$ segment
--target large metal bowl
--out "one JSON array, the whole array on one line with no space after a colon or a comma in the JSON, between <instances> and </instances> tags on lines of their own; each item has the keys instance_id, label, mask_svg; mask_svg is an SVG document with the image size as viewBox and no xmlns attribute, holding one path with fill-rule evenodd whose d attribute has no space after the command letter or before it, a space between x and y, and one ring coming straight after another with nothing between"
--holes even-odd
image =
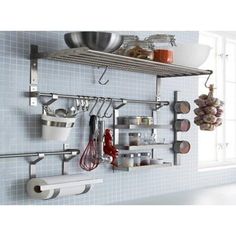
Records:
<instances>
[{"instance_id":1,"label":"large metal bowl","mask_svg":"<svg viewBox=\"0 0 236 236\"><path fill-rule=\"evenodd\" d=\"M66 43L70 48L87 47L90 49L99 51L108 52L113 52L119 48L122 44L124 39L123 40L123 36L115 33L101 32L71 32L73 33L68 33L64 35L64 38Z\"/></svg>"}]
</instances>

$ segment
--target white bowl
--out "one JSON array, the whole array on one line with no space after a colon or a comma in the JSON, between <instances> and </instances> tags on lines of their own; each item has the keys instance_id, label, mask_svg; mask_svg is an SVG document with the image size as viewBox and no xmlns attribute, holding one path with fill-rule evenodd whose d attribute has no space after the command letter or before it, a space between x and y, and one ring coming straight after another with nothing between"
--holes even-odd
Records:
<instances>
[{"instance_id":1,"label":"white bowl","mask_svg":"<svg viewBox=\"0 0 236 236\"><path fill-rule=\"evenodd\" d=\"M185 44L179 45L179 44L175 47L171 48L172 51L173 49L173 64L181 65L189 67L197 67L197 68L203 64L205 62L209 55L211 48L210 46L201 44Z\"/></svg>"}]
</instances>

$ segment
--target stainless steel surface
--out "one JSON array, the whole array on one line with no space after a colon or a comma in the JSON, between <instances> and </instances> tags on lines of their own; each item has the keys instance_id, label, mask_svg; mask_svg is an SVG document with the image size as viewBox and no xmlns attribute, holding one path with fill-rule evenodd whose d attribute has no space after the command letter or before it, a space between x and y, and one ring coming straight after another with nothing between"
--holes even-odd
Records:
<instances>
[{"instance_id":1,"label":"stainless steel surface","mask_svg":"<svg viewBox=\"0 0 236 236\"><path fill-rule=\"evenodd\" d=\"M59 127L68 128L72 128L74 125L74 123L64 122L59 122L44 120L42 119L41 121L42 125L54 127Z\"/></svg>"},{"instance_id":2,"label":"stainless steel surface","mask_svg":"<svg viewBox=\"0 0 236 236\"><path fill-rule=\"evenodd\" d=\"M109 52L113 52L116 50L122 45L123 41L123 36L116 33L102 32L71 32L73 33L68 33L64 35L64 38L66 43L70 48L87 47L90 49L98 51L106 52L111 53Z\"/></svg>"},{"instance_id":3,"label":"stainless steel surface","mask_svg":"<svg viewBox=\"0 0 236 236\"><path fill-rule=\"evenodd\" d=\"M173 142L173 143L177 142L178 138L178 132L176 131L174 125L175 127L175 123L178 118L178 116L177 112L175 112L174 108L177 101L178 103L178 91L174 91L174 96L173 111L174 114L173 129L174 130L173 135L174 136L173 139L174 139ZM181 159L177 152L176 153L174 149L173 148L174 155L174 159L173 161L174 165L180 165L181 163Z\"/></svg>"},{"instance_id":4,"label":"stainless steel surface","mask_svg":"<svg viewBox=\"0 0 236 236\"><path fill-rule=\"evenodd\" d=\"M129 151L148 150L157 148L166 147L170 147L170 148L174 145L171 143L172 144L168 143L159 143L155 144L147 145L131 146L122 146L116 145L117 148L121 150L131 150Z\"/></svg>"},{"instance_id":5,"label":"stainless steel surface","mask_svg":"<svg viewBox=\"0 0 236 236\"><path fill-rule=\"evenodd\" d=\"M104 155L103 148L103 141L105 129L105 124L104 120L99 120L98 123L98 144L97 146L98 150L98 154L99 158L101 158L102 159Z\"/></svg>"},{"instance_id":6,"label":"stainless steel surface","mask_svg":"<svg viewBox=\"0 0 236 236\"><path fill-rule=\"evenodd\" d=\"M86 97L88 101L93 101L99 99L105 99L106 102L109 101L109 103L111 98L114 101L112 102L122 103L121 106L117 106L116 109L118 109L122 106L128 103L137 103L154 105L167 106L169 105L169 101L158 101L144 100L132 99L118 98L104 97L100 97L84 95L78 95L60 94L55 94L42 92L38 92L34 94L34 96L41 97L51 97L55 95L59 98L71 99L75 99L84 100Z\"/></svg>"},{"instance_id":7,"label":"stainless steel surface","mask_svg":"<svg viewBox=\"0 0 236 236\"><path fill-rule=\"evenodd\" d=\"M140 166L129 167L125 167L119 166L121 167L116 167L113 169L117 170L126 171L130 171L143 170L155 168L160 168L171 167L172 165L172 163L171 162L167 162L169 163L159 164L146 165Z\"/></svg>"},{"instance_id":8,"label":"stainless steel surface","mask_svg":"<svg viewBox=\"0 0 236 236\"><path fill-rule=\"evenodd\" d=\"M70 149L68 150L62 151L58 151L42 152L25 153L13 154L2 154L1 153L0 158L14 158L23 157L21 158L30 157L38 157L39 153L46 155L44 156L59 155L66 155L64 154L73 155L71 154L76 153L77 156L80 152L80 150L78 149Z\"/></svg>"},{"instance_id":9,"label":"stainless steel surface","mask_svg":"<svg viewBox=\"0 0 236 236\"><path fill-rule=\"evenodd\" d=\"M36 178L36 164L43 159L44 159L45 155L44 153L38 153L38 157L34 160L31 160L29 163L29 176L30 180L32 178Z\"/></svg>"},{"instance_id":10,"label":"stainless steel surface","mask_svg":"<svg viewBox=\"0 0 236 236\"><path fill-rule=\"evenodd\" d=\"M30 60L30 81L29 92L34 92L38 91L38 75L37 71L38 63L36 58ZM31 54L35 54L38 53L38 46L35 45L31 45ZM30 100L30 106L37 106L37 98L31 97Z\"/></svg>"},{"instance_id":11,"label":"stainless steel surface","mask_svg":"<svg viewBox=\"0 0 236 236\"><path fill-rule=\"evenodd\" d=\"M80 48L62 50L50 53L36 53L31 56L34 58L39 59L43 59L56 60L71 63L76 63L89 65L99 67L107 67L112 69L125 70L136 72L151 74L157 75L157 76L162 78L167 77L187 76L202 75L208 75L212 73L212 71L193 68L177 65L171 64L167 64L146 60L129 57L108 53L91 50L87 48L84 47Z\"/></svg>"},{"instance_id":12,"label":"stainless steel surface","mask_svg":"<svg viewBox=\"0 0 236 236\"><path fill-rule=\"evenodd\" d=\"M83 185L92 184L96 184L103 183L103 179L89 179L87 180L83 180L79 181L69 182L54 184L42 185L40 186L40 190L43 191L58 189L65 188L75 187Z\"/></svg>"},{"instance_id":13,"label":"stainless steel surface","mask_svg":"<svg viewBox=\"0 0 236 236\"><path fill-rule=\"evenodd\" d=\"M65 154L63 155L62 164L62 175L65 175L69 173L69 161L76 157L78 155L76 149L75 150L71 149L71 154ZM69 150L69 144L63 144L63 150L65 151Z\"/></svg>"},{"instance_id":14,"label":"stainless steel surface","mask_svg":"<svg viewBox=\"0 0 236 236\"><path fill-rule=\"evenodd\" d=\"M138 129L171 129L172 127L172 125L154 125L156 124L150 125L118 125L120 124L114 126L116 127L114 128L119 129L132 129L130 130L135 129L133 130Z\"/></svg>"},{"instance_id":15,"label":"stainless steel surface","mask_svg":"<svg viewBox=\"0 0 236 236\"><path fill-rule=\"evenodd\" d=\"M120 116L122 117L117 117L118 124L123 125L140 125L141 121L141 116Z\"/></svg>"}]
</instances>

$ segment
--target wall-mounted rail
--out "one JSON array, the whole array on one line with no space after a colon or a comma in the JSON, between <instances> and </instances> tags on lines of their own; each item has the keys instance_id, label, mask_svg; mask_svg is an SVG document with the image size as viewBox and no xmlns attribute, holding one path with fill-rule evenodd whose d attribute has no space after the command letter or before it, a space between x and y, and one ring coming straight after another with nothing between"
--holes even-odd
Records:
<instances>
[{"instance_id":1,"label":"wall-mounted rail","mask_svg":"<svg viewBox=\"0 0 236 236\"><path fill-rule=\"evenodd\" d=\"M78 95L60 94L54 93L36 92L30 92L29 95L32 99L33 98L47 97L54 100L55 102L55 98L56 96L58 100L59 98L70 99L76 99L83 100L94 101L100 99L104 101L110 102L112 99L112 102L116 103L125 103L123 104L130 103L137 103L144 104L155 105L158 107L167 106L170 104L169 101L163 101L145 100L141 100L125 98L119 98L105 97L101 97L86 95Z\"/></svg>"},{"instance_id":2,"label":"wall-mounted rail","mask_svg":"<svg viewBox=\"0 0 236 236\"><path fill-rule=\"evenodd\" d=\"M70 160L78 155L79 155L80 151L79 149L68 149L68 145L66 144L64 144L64 150L63 151L59 151L39 152L26 153L6 154L2 154L0 155L0 159L7 158L5 159L12 158L30 158L29 163L29 177L31 178L35 178L36 176L36 164L47 156L63 155L62 162L62 174L68 174L68 163Z\"/></svg>"}]
</instances>

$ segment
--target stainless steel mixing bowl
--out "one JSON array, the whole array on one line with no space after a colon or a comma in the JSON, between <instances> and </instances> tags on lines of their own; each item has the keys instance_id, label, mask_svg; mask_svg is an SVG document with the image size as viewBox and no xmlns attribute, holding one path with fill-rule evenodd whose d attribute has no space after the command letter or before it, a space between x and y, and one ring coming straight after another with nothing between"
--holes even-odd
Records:
<instances>
[{"instance_id":1,"label":"stainless steel mixing bowl","mask_svg":"<svg viewBox=\"0 0 236 236\"><path fill-rule=\"evenodd\" d=\"M124 40L122 35L116 34L117 33L99 32L71 32L73 33L68 33L64 35L64 38L67 45L71 48L84 47L88 47L89 49L106 52L113 52L119 48L122 44Z\"/></svg>"}]
</instances>

